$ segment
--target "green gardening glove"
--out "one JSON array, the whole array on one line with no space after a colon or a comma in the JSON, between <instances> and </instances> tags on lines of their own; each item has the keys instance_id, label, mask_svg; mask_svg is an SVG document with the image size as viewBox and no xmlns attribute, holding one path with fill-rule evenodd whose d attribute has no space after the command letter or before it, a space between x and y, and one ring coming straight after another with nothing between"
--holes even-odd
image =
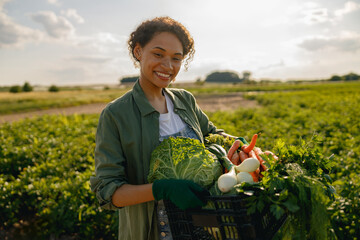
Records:
<instances>
[{"instance_id":1,"label":"green gardening glove","mask_svg":"<svg viewBox=\"0 0 360 240\"><path fill-rule=\"evenodd\" d=\"M246 140L245 138L241 137L237 137L236 140L239 140L243 143L247 145L249 144Z\"/></svg>"},{"instance_id":2,"label":"green gardening glove","mask_svg":"<svg viewBox=\"0 0 360 240\"><path fill-rule=\"evenodd\" d=\"M163 179L159 180L155 180L153 183L152 188L154 198L158 201L161 200L169 200L175 204L178 207L183 210L190 208L194 208L206 205L205 197L210 195L209 192L197 184L189 180L175 179Z\"/></svg>"}]
</instances>

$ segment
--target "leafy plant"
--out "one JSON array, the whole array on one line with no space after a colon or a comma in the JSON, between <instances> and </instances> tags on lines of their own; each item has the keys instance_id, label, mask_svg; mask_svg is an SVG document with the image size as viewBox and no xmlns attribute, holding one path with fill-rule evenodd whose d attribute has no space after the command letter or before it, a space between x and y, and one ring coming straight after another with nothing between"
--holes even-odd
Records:
<instances>
[{"instance_id":1,"label":"leafy plant","mask_svg":"<svg viewBox=\"0 0 360 240\"><path fill-rule=\"evenodd\" d=\"M269 169L264 174L262 181L254 185L243 184L236 186L238 193L252 192L253 196L248 198L249 204L248 213L261 212L268 209L279 220L284 214L288 214L288 222L282 232L284 238L284 235L292 236L292 239L329 239L328 233L332 230L330 223L330 213L327 209L334 200L334 189L331 185L331 180L328 174L333 164L330 159L323 156L318 147L314 144L316 137L307 143L303 140L298 146L290 145L286 145L283 141L278 140L275 146L274 151L280 159L276 160L270 155L262 155Z\"/></svg>"},{"instance_id":2,"label":"leafy plant","mask_svg":"<svg viewBox=\"0 0 360 240\"><path fill-rule=\"evenodd\" d=\"M191 180L203 187L208 188L212 186L222 172L222 168L220 164L216 159L216 157L211 154L200 141L193 139L180 137L176 138L171 137L164 140L152 153L150 163L150 170L147 181L152 182L158 179L167 179L171 178L180 179L186 179Z\"/></svg>"}]
</instances>

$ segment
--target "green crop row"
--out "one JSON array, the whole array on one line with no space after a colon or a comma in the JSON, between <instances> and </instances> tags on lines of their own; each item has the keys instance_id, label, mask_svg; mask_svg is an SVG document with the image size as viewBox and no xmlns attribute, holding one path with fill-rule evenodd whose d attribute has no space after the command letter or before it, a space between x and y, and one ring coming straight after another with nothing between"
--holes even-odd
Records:
<instances>
[{"instance_id":1,"label":"green crop row","mask_svg":"<svg viewBox=\"0 0 360 240\"><path fill-rule=\"evenodd\" d=\"M117 227L115 213L103 211L98 207L94 194L89 189L89 178L94 170L93 154L94 148L94 135L98 119L97 115L82 116L74 115L69 117L61 116L47 116L37 119L21 121L11 124L5 124L0 127L0 226L4 234L9 234L14 225L21 223L20 228L26 229L26 226L32 226L25 233L29 239L48 239L63 236L75 237L79 239L108 239L115 236ZM10 236L10 240L20 238L22 236Z\"/></svg>"},{"instance_id":2,"label":"green crop row","mask_svg":"<svg viewBox=\"0 0 360 240\"><path fill-rule=\"evenodd\" d=\"M65 107L82 105L86 104L97 103L102 103L109 102L121 95L125 93L129 89L111 89L107 90L75 90L71 91L49 92L40 91L34 92L11 93L7 92L0 92L0 115L4 114L8 114L18 112L25 112L44 109Z\"/></svg>"},{"instance_id":3,"label":"green crop row","mask_svg":"<svg viewBox=\"0 0 360 240\"><path fill-rule=\"evenodd\" d=\"M256 132L262 132L257 145L264 149L272 149L277 139L281 138L288 144L298 145L302 140L309 141L316 134L322 139L319 143L324 155L329 157L334 153L335 166L332 170L331 175L337 196L335 201L329 208L333 229L339 239L357 239L360 234L360 167L359 163L360 157L360 83L337 84L319 85L311 89L294 92L277 92L247 96L252 99L257 100L262 107L251 109L240 108L232 112L221 112L209 113L209 117L217 125L235 135L245 136L248 140Z\"/></svg>"},{"instance_id":4,"label":"green crop row","mask_svg":"<svg viewBox=\"0 0 360 240\"><path fill-rule=\"evenodd\" d=\"M89 189L89 177L93 174L94 168L93 152L95 147L94 138L99 115L74 115L72 116L48 116L0 125L0 237L21 232L15 230L19 228L23 230L30 226L26 233L33 239L55 239L66 236L72 239L100 239L117 238L117 221L116 212L104 211L99 208L95 196ZM360 167L358 163L360 156L360 83L341 83L337 84L315 84L308 88L296 91L279 91L257 94L248 94L247 98L258 101L260 107L252 109L241 107L232 111L208 113L210 119L219 127L234 135L243 136L249 140L254 133L261 132L257 145L265 150L273 150L276 140L281 139L288 144L298 145L302 141L308 142L316 133L320 138L319 145L324 155L329 157L334 154L333 158L336 164L331 173L336 193L336 199L328 208L333 233L340 239L357 239L360 234Z\"/></svg>"}]
</instances>

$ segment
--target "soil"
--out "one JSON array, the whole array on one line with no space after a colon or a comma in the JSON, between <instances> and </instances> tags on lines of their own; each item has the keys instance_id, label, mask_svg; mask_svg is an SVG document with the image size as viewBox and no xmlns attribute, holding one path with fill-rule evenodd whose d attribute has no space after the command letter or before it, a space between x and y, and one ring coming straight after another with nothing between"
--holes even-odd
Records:
<instances>
[{"instance_id":1,"label":"soil","mask_svg":"<svg viewBox=\"0 0 360 240\"><path fill-rule=\"evenodd\" d=\"M206 112L223 111L231 111L236 109L240 107L245 108L251 108L258 107L257 102L252 100L248 100L243 98L243 93L233 93L229 94L205 95L196 96L197 102L202 110ZM0 123L11 122L20 120L26 118L30 118L43 115L60 114L64 115L81 114L92 114L101 113L102 109L106 106L106 103L96 103L84 105L62 108L56 108L44 110L39 110L30 112L20 113L16 113L4 115L0 115Z\"/></svg>"}]
</instances>

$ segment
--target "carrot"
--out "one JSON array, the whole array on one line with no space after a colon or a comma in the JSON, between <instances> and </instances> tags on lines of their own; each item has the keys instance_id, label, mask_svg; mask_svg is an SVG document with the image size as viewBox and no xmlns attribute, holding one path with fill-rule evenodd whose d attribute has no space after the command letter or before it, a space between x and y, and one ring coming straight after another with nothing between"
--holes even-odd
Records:
<instances>
[{"instance_id":1,"label":"carrot","mask_svg":"<svg viewBox=\"0 0 360 240\"><path fill-rule=\"evenodd\" d=\"M252 177L254 181L255 182L259 182L259 177L260 171L258 168L256 171L248 173L252 176Z\"/></svg>"},{"instance_id":2,"label":"carrot","mask_svg":"<svg viewBox=\"0 0 360 240\"><path fill-rule=\"evenodd\" d=\"M238 140L234 141L234 142L230 148L227 155L228 159L230 159L231 160L233 155L237 150L240 146L240 142L242 141L239 140Z\"/></svg>"},{"instance_id":3,"label":"carrot","mask_svg":"<svg viewBox=\"0 0 360 240\"><path fill-rule=\"evenodd\" d=\"M239 152L238 154L237 150L233 155L231 159L231 162L236 165L240 164Z\"/></svg>"},{"instance_id":4,"label":"carrot","mask_svg":"<svg viewBox=\"0 0 360 240\"><path fill-rule=\"evenodd\" d=\"M258 159L260 163L260 168L259 166L260 172L260 177L262 177L261 171L262 172L267 170L267 168L264 164L265 161L262 159L260 155L265 153L260 149L261 148L255 147L254 150L255 153L257 158Z\"/></svg>"},{"instance_id":5,"label":"carrot","mask_svg":"<svg viewBox=\"0 0 360 240\"><path fill-rule=\"evenodd\" d=\"M259 148L258 147L254 147L253 151L255 152L257 159L261 162L263 162L264 161L260 155L265 153Z\"/></svg>"},{"instance_id":6,"label":"carrot","mask_svg":"<svg viewBox=\"0 0 360 240\"><path fill-rule=\"evenodd\" d=\"M242 149L245 153L249 153L255 146L258 135L259 134L254 134L250 143L247 147L245 144L242 148Z\"/></svg>"},{"instance_id":7,"label":"carrot","mask_svg":"<svg viewBox=\"0 0 360 240\"><path fill-rule=\"evenodd\" d=\"M259 160L256 155L254 151L252 149L248 154L250 158L254 158Z\"/></svg>"},{"instance_id":8,"label":"carrot","mask_svg":"<svg viewBox=\"0 0 360 240\"><path fill-rule=\"evenodd\" d=\"M244 153L246 152L240 151L239 154L240 162L242 162L246 159L249 158L248 154Z\"/></svg>"}]
</instances>

